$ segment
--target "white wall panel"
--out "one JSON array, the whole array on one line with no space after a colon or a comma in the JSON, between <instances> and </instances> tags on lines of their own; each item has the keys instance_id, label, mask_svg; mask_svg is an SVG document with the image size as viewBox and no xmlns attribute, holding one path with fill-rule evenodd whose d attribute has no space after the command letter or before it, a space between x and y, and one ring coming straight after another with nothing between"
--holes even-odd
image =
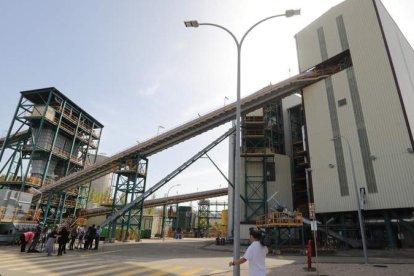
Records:
<instances>
[{"instance_id":1,"label":"white wall panel","mask_svg":"<svg viewBox=\"0 0 414 276\"><path fill-rule=\"evenodd\" d=\"M276 180L273 187L269 182L268 191L268 197L272 196L276 192L278 192L276 198L282 203L290 210L293 210L292 187L291 171L291 167L290 158L285 155L275 154Z\"/></svg>"},{"instance_id":2,"label":"white wall panel","mask_svg":"<svg viewBox=\"0 0 414 276\"><path fill-rule=\"evenodd\" d=\"M330 47L328 50L328 56L331 57L341 52L339 36L337 34L336 20L337 12L342 4L339 5L331 9L309 25L304 29L295 35L297 45L306 45L306 47L298 47L298 52L299 70L302 72L322 62L318 38L317 29L323 26L326 42Z\"/></svg>"},{"instance_id":3,"label":"white wall panel","mask_svg":"<svg viewBox=\"0 0 414 276\"><path fill-rule=\"evenodd\" d=\"M349 210L351 205L349 197L341 197L337 169L337 165L335 161L334 146L332 139L333 137L331 127L325 83L322 81L308 87L304 91L304 98L308 135L310 160L312 169L312 179L314 192L315 206L317 212L333 212ZM335 166L332 169L329 165L329 163Z\"/></svg>"},{"instance_id":4,"label":"white wall panel","mask_svg":"<svg viewBox=\"0 0 414 276\"><path fill-rule=\"evenodd\" d=\"M372 0L349 0L333 8L302 31L296 35L301 71L320 63L320 49L317 33L318 27L324 27L326 44L329 57L339 52L338 45L339 34L336 29L336 17L342 15L344 22L362 109L363 118L362 124L357 126L346 71L340 72L332 77L332 81L340 131L349 140L353 157L358 188L366 186L365 175L360 143L357 130L367 131L370 152L375 160L372 161L378 192L367 194L367 209L401 208L414 206L414 190L412 186L414 182L414 156L405 150L411 146L404 116L377 16ZM309 149L316 207L316 212L332 212L356 210L356 203L347 145L342 143L349 190L349 196L340 196L337 167L329 168L329 164L335 165L335 154L333 143L328 140L332 138L331 122L326 93L325 81L321 81L304 89L304 98L309 144ZM383 9L381 17L388 20L386 32L390 37L394 32L394 41L389 43L401 88L406 93L404 97L410 120L414 117L414 98L412 84L413 75L412 70L414 62L410 51L401 51L401 49L409 50L409 46L402 40L397 28ZM347 99L346 106L339 107L336 102L341 99Z\"/></svg>"},{"instance_id":5,"label":"white wall panel","mask_svg":"<svg viewBox=\"0 0 414 276\"><path fill-rule=\"evenodd\" d=\"M376 1L383 28L394 68L398 81L399 86L405 109L409 123L411 132L413 132L414 126L414 105L409 103L414 103L414 53L413 49L385 8L380 1Z\"/></svg>"}]
</instances>

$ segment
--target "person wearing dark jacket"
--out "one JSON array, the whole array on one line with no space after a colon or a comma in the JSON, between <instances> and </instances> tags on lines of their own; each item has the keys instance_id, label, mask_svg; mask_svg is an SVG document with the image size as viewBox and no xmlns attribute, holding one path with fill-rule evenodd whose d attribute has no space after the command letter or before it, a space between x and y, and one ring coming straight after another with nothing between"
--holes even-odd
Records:
<instances>
[{"instance_id":1,"label":"person wearing dark jacket","mask_svg":"<svg viewBox=\"0 0 414 276\"><path fill-rule=\"evenodd\" d=\"M76 239L78 235L78 229L77 225L73 225L75 226L72 226L70 233L70 243L69 247L70 246L69 250L74 250L74 246Z\"/></svg>"},{"instance_id":2,"label":"person wearing dark jacket","mask_svg":"<svg viewBox=\"0 0 414 276\"><path fill-rule=\"evenodd\" d=\"M89 243L90 241L89 242L90 233L92 228L93 227L89 226L85 234L84 239L84 250L90 249L89 248Z\"/></svg>"},{"instance_id":3,"label":"person wearing dark jacket","mask_svg":"<svg viewBox=\"0 0 414 276\"><path fill-rule=\"evenodd\" d=\"M88 246L89 245L88 249L92 250L93 242L95 240L96 236L96 231L95 224L93 224L89 231L89 235L88 238L89 242Z\"/></svg>"},{"instance_id":4,"label":"person wearing dark jacket","mask_svg":"<svg viewBox=\"0 0 414 276\"><path fill-rule=\"evenodd\" d=\"M62 256L62 253L66 253L66 244L69 240L69 232L66 227L66 225L63 225L59 233L58 243L59 245L58 252L57 256Z\"/></svg>"}]
</instances>

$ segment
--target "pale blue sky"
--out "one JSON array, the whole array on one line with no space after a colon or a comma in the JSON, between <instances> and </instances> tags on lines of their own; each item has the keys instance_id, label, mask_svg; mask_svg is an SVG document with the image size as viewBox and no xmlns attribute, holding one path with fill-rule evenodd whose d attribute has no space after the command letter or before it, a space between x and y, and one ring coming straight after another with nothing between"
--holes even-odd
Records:
<instances>
[{"instance_id":1,"label":"pale blue sky","mask_svg":"<svg viewBox=\"0 0 414 276\"><path fill-rule=\"evenodd\" d=\"M195 29L185 29L183 21L192 19L219 24L229 28L239 38L255 22L271 15L282 13L287 9L302 9L302 15L290 18L277 18L258 27L247 37L242 54L242 95L247 95L269 84L277 82L297 73L296 48L293 35L341 0L272 0L183 0L119 1L91 0L87 1L25 0L0 0L0 135L4 134L9 126L18 101L20 91L54 86L105 125L100 151L111 155L157 134L158 126L162 125L167 130L223 105L225 96L229 98L228 103L235 100L236 84L236 52L233 40L222 30L206 27ZM148 186L152 185L224 132L230 125L226 125L151 157L149 163ZM160 194L165 193L169 186L180 183L181 187L173 189L182 193L206 190L228 186L224 180L208 160L200 160L169 184ZM414 1L406 0L387 0L383 2L412 45L414 41L413 17ZM211 152L211 158L227 173L227 141Z\"/></svg>"}]
</instances>

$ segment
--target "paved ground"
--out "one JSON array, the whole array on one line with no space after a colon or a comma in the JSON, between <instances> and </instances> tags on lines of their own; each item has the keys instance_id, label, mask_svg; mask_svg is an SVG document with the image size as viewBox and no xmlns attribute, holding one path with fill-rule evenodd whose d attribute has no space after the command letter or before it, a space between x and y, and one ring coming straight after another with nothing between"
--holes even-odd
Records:
<instances>
[{"instance_id":1,"label":"paved ground","mask_svg":"<svg viewBox=\"0 0 414 276\"><path fill-rule=\"evenodd\" d=\"M362 250L350 250L340 251L333 254L319 256L317 264L315 258L312 259L312 268L310 272L307 268L307 260L306 256L285 255L272 256L268 256L266 261L267 275L284 276L306 276L310 275L341 276L387 276L391 275L396 276L407 276L414 275L414 249L405 249L403 250L368 250L368 264L364 264L364 262ZM210 245L205 247L206 250L215 250L232 251L232 245L221 246ZM247 267L242 267L240 275L247 276ZM232 276L232 272L214 274L217 276Z\"/></svg>"},{"instance_id":2,"label":"paved ground","mask_svg":"<svg viewBox=\"0 0 414 276\"><path fill-rule=\"evenodd\" d=\"M151 239L136 243L119 243L102 245L98 251L87 251L81 250L69 251L62 257L52 256L47 258L45 253L20 253L18 246L0 246L0 276L40 275L44 276L73 275L115 275L119 276L140 275L194 276L199 275L205 275L228 276L233 275L232 268L227 266L228 262L232 259L232 245L216 246L213 239L192 239L176 240L168 239L164 241L157 239ZM414 275L414 250L376 251L368 251L369 265L364 265L361 250L349 250L328 256L320 256L318 267L319 275L352 276ZM306 256L269 256L266 261L268 275L287 276L299 276L318 275L316 271L306 271ZM247 264L241 266L241 276L247 276ZM247 247L241 246L242 252ZM316 268L316 264L312 264L313 268Z\"/></svg>"}]
</instances>

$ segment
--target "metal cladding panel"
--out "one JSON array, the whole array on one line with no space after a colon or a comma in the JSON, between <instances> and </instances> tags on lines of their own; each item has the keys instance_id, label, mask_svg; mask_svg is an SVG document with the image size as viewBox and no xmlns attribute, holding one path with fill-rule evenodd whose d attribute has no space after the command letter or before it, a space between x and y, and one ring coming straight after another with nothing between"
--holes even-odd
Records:
<instances>
[{"instance_id":1,"label":"metal cladding panel","mask_svg":"<svg viewBox=\"0 0 414 276\"><path fill-rule=\"evenodd\" d=\"M379 22L375 10L374 4L372 0L358 1L352 0L346 14L357 11L356 17L349 20L344 16L353 64L366 127L374 170L378 189L378 193L367 194L366 203L366 209L404 208L414 206L414 190L411 185L414 181L414 174L412 169L414 165L414 156L409 154L406 150L410 145L410 140L396 84L394 80L390 61L387 54L386 46L383 39ZM358 188L365 186L364 178L359 179L357 174ZM387 46L394 51L399 51L396 47L389 45ZM352 148L359 148L356 140L354 145L350 144ZM358 174L357 159L355 166ZM413 100L410 106L414 105Z\"/></svg>"},{"instance_id":2,"label":"metal cladding panel","mask_svg":"<svg viewBox=\"0 0 414 276\"><path fill-rule=\"evenodd\" d=\"M329 29L323 24L334 25L337 17L342 16L353 64L352 68L332 76L332 82L340 134L348 139L354 161L357 189L362 187L367 190L367 170L363 167L368 163L373 169L377 191L366 195L366 209L406 208L414 206L414 190L411 185L414 181L414 155L407 151L411 146L409 133L395 80L373 1L369 0L349 0L337 6L302 31L297 37L299 52L307 53L310 42L298 38L313 36L317 47L316 54L321 47L317 35L318 29ZM346 141L341 141L349 190L349 196L341 196L339 190L337 167L329 168L329 164L336 166L334 146L328 141L333 135L331 124L331 114L328 109L325 82L321 81L303 90L307 124L314 193L317 212L332 212L356 210L355 192L350 165L350 158ZM408 50L408 45L402 40L398 29L381 5L378 6L383 19L384 31L387 37L400 38L399 45L395 40L388 44L401 88L406 94L412 93L412 69L411 60L403 60L412 56ZM403 96L409 119L414 109L412 95ZM313 57L302 57L301 65L303 69L316 65L318 61ZM337 48L337 44L329 42L328 35L325 31L326 45L329 58ZM360 110L356 110L351 93L352 88L360 103ZM359 135L362 130L366 133L368 144L364 146ZM363 160L362 149L369 147L369 160ZM338 101L346 99L346 104L339 106ZM356 79L349 74L352 69ZM310 64L313 58L316 64ZM340 36L337 30L335 37Z\"/></svg>"},{"instance_id":3,"label":"metal cladding panel","mask_svg":"<svg viewBox=\"0 0 414 276\"><path fill-rule=\"evenodd\" d=\"M409 124L409 128L412 138L414 135L413 131L414 129L414 55L414 50L402 33L396 24L380 1L376 1L377 7L389 52L398 82L398 84Z\"/></svg>"},{"instance_id":4,"label":"metal cladding panel","mask_svg":"<svg viewBox=\"0 0 414 276\"><path fill-rule=\"evenodd\" d=\"M276 182L269 182L268 191L268 197L272 196L277 191L276 199L282 204L289 210L293 210L292 184L291 173L290 158L285 155L275 154L275 158Z\"/></svg>"},{"instance_id":5,"label":"metal cladding panel","mask_svg":"<svg viewBox=\"0 0 414 276\"><path fill-rule=\"evenodd\" d=\"M322 62L322 59L319 46L317 29L323 26L323 30L328 48L328 56L331 57L336 55L342 51L339 36L337 35L336 18L342 5L341 4L332 8L327 12L295 35L296 42L298 46L297 48L299 65L299 69L301 72L305 71Z\"/></svg>"},{"instance_id":6,"label":"metal cladding panel","mask_svg":"<svg viewBox=\"0 0 414 276\"><path fill-rule=\"evenodd\" d=\"M352 195L344 197L340 197L340 189L336 163L335 162L334 145L332 141L333 134L330 125L331 125L329 113L328 102L324 80L307 87L304 91L304 102L307 124L310 162L312 169L311 173L312 177L315 206L317 212L337 212L347 210L353 210L354 203ZM333 82L336 85L335 79ZM332 169L330 165L334 166Z\"/></svg>"}]
</instances>

